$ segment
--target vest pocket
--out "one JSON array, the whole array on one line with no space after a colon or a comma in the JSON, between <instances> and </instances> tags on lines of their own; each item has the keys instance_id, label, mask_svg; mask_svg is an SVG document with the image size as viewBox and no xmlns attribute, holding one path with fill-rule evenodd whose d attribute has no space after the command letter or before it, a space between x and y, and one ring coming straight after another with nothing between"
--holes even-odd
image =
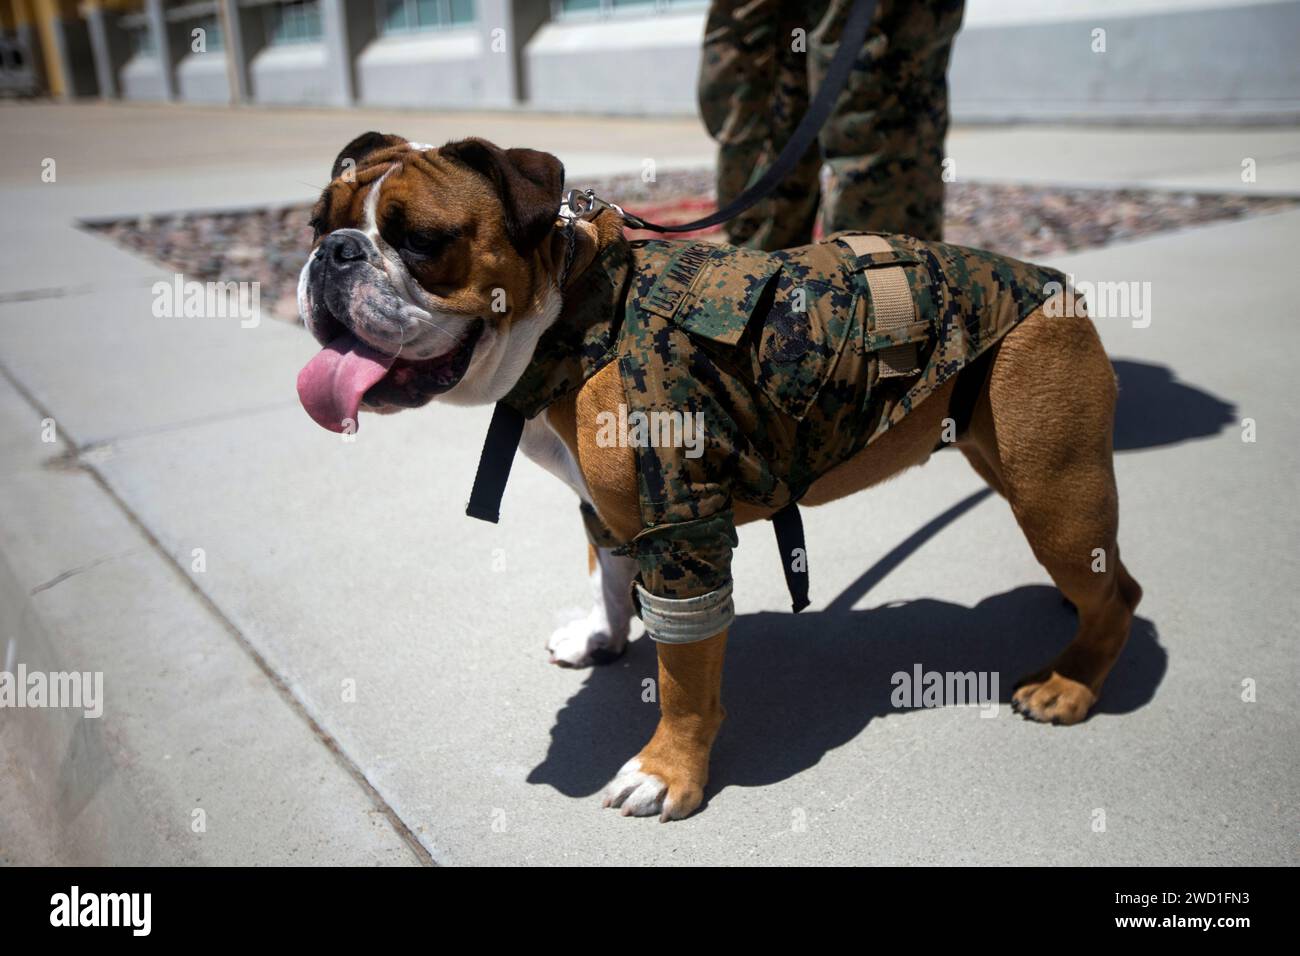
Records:
<instances>
[{"instance_id":1,"label":"vest pocket","mask_svg":"<svg viewBox=\"0 0 1300 956\"><path fill-rule=\"evenodd\" d=\"M778 275L771 307L764 319L758 345L756 382L768 397L786 414L796 419L803 418L835 370L857 310L858 294L847 282L801 276L798 269L785 268Z\"/></svg>"},{"instance_id":2,"label":"vest pocket","mask_svg":"<svg viewBox=\"0 0 1300 956\"><path fill-rule=\"evenodd\" d=\"M920 371L920 350L934 337L933 308L928 307L929 299L925 270L913 240L906 237L872 233L846 233L837 235L838 241L857 255L852 267L859 271L866 285L869 302L866 335L866 350L876 357L877 379L911 377Z\"/></svg>"},{"instance_id":3,"label":"vest pocket","mask_svg":"<svg viewBox=\"0 0 1300 956\"><path fill-rule=\"evenodd\" d=\"M696 260L696 247L689 247L670 262L641 307L669 319L683 329L699 337L731 346L736 345L744 333L780 263L769 254L754 250L709 248L710 252Z\"/></svg>"},{"instance_id":4,"label":"vest pocket","mask_svg":"<svg viewBox=\"0 0 1300 956\"><path fill-rule=\"evenodd\" d=\"M694 336L735 347L750 327L756 344L753 356L753 381L784 414L802 419L833 372L856 317L860 296L859 285L848 280L853 258L847 249L833 244L819 244L788 252L770 253L745 249L718 249L697 267L699 252L690 247L672 260L640 307L666 317Z\"/></svg>"}]
</instances>

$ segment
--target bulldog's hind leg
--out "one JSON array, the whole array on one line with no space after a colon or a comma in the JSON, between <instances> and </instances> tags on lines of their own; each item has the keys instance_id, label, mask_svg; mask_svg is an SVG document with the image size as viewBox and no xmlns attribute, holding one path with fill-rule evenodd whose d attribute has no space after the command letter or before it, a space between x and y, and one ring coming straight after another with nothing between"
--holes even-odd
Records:
<instances>
[{"instance_id":1,"label":"bulldog's hind leg","mask_svg":"<svg viewBox=\"0 0 1300 956\"><path fill-rule=\"evenodd\" d=\"M1021 680L1013 696L1013 707L1031 719L1069 724L1082 720L1098 698L1104 680L1124 646L1142 590L1121 563L1117 542L1118 504L1112 457L1112 437L1116 392L1114 372L1089 319L1048 317L1038 310L1005 338L994 361L961 447L992 487L1005 495L1035 555L1079 613L1078 631L1071 643L1049 665Z\"/></svg>"},{"instance_id":2,"label":"bulldog's hind leg","mask_svg":"<svg viewBox=\"0 0 1300 956\"><path fill-rule=\"evenodd\" d=\"M551 636L547 644L551 663L567 667L584 667L610 663L622 656L626 649L633 612L630 594L631 582L637 571L635 559L614 554L611 549L599 548L589 544L588 566L593 605L587 614L560 627Z\"/></svg>"}]
</instances>

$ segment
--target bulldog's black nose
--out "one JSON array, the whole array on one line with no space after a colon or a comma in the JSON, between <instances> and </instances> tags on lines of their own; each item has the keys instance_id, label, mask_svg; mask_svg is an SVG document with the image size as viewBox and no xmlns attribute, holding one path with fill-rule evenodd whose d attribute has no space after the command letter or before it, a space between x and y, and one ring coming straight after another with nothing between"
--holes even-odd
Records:
<instances>
[{"instance_id":1,"label":"bulldog's black nose","mask_svg":"<svg viewBox=\"0 0 1300 956\"><path fill-rule=\"evenodd\" d=\"M368 258L362 236L346 230L342 230L329 235L322 240L322 257L337 264L344 264L348 262Z\"/></svg>"}]
</instances>

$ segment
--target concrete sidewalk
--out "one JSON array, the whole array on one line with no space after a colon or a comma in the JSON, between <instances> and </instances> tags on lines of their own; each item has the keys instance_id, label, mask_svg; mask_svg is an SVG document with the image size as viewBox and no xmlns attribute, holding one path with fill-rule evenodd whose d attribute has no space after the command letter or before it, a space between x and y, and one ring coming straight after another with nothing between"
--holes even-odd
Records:
<instances>
[{"instance_id":1,"label":"concrete sidewalk","mask_svg":"<svg viewBox=\"0 0 1300 956\"><path fill-rule=\"evenodd\" d=\"M0 784L0 861L442 863L1300 863L1300 739L1294 488L1300 415L1289 395L1298 333L1286 284L1300 213L1275 215L1069 256L1054 263L1082 279L1151 282L1153 317L1148 329L1117 319L1099 323L1122 380L1119 471L1125 560L1147 590L1139 623L1094 718L1068 730L960 709L897 711L889 703L891 673L912 668L998 671L1008 687L1069 639L1072 623L1000 499L974 498L982 486L959 456L943 454L905 480L806 514L815 607L790 617L768 527L744 528L737 556L737 609L724 691L728 709L705 811L668 827L600 811L597 791L653 730L655 706L641 702L642 679L654 676L654 647L640 639L617 665L587 672L549 668L543 644L566 608L586 603L584 545L570 493L526 462L513 473L498 527L462 515L488 411L441 408L366 422L353 444L316 429L297 406L292 379L315 346L302 331L279 323L152 318L150 284L165 272L71 226L78 217L302 199L311 188L286 181L299 167L319 185L338 145L364 125L439 141L461 131L554 148L588 174L637 168L643 151L689 166L709 152L689 124L478 118L133 108L0 106L7 130L0 199L22 226L0 237L0 630L6 668L103 671L107 705L99 721L55 710L0 712L0 750L22 779ZM1108 169L1081 160L1100 130L1046 137L989 131L954 136L958 169L993 170L1002 134L1018 176L1055 169L1162 185L1239 177L1238 153L1300 187L1300 135L1235 130L1215 140L1175 136ZM86 112L81 146L66 131L64 108ZM39 184L40 157L59 157L59 182ZM259 150L226 162L239 129ZM192 127L157 124L161 113L194 114ZM42 443L42 420L53 418L60 441ZM1256 421L1258 442L1242 442L1242 418ZM1241 700L1245 679L1257 682L1257 702Z\"/></svg>"}]
</instances>

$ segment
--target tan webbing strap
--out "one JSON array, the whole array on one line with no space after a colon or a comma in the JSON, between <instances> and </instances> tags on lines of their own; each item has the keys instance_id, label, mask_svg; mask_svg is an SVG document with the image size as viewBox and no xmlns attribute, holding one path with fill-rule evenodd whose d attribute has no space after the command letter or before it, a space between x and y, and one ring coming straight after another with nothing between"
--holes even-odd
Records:
<instances>
[{"instance_id":1,"label":"tan webbing strap","mask_svg":"<svg viewBox=\"0 0 1300 956\"><path fill-rule=\"evenodd\" d=\"M874 330L881 332L901 331L916 322L915 309L909 285L901 265L865 269L870 295ZM907 376L916 373L919 367L916 343L906 343L881 350L878 354L880 378ZM884 238L874 235L850 235L840 237L857 256L880 253L893 253L893 248Z\"/></svg>"}]
</instances>

